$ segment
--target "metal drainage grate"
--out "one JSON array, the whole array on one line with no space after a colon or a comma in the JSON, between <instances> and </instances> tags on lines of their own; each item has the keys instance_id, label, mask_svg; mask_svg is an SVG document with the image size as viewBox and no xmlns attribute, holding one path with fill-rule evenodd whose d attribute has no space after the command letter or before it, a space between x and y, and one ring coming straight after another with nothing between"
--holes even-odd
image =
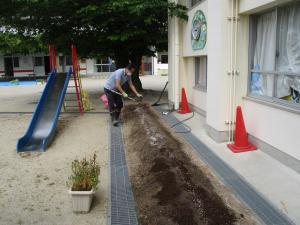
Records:
<instances>
[{"instance_id":1,"label":"metal drainage grate","mask_svg":"<svg viewBox=\"0 0 300 225\"><path fill-rule=\"evenodd\" d=\"M287 216L282 213L259 193L258 191L243 178L221 159L210 149L205 145L196 137L191 133L182 133L182 135L187 142L197 151L202 160L206 162L216 173L224 182L228 186L235 191L237 195L244 203L248 205L263 222L268 225L295 225ZM162 117L171 125L177 123L178 121L176 117L170 113ZM183 125L179 125L175 127L176 131L188 131ZM155 107L156 110L162 113L163 109L159 107Z\"/></svg>"},{"instance_id":2,"label":"metal drainage grate","mask_svg":"<svg viewBox=\"0 0 300 225\"><path fill-rule=\"evenodd\" d=\"M123 142L122 131L121 127L114 127L109 121L110 139L110 202L110 215L108 220L108 224L115 225L138 225L137 215L136 211L136 207L129 178L126 162Z\"/></svg>"}]
</instances>

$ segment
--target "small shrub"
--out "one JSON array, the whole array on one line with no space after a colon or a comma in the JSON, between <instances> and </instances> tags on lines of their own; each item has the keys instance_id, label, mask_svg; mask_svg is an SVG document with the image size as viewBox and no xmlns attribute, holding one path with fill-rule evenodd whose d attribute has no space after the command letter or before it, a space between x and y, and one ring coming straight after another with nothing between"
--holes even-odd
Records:
<instances>
[{"instance_id":1,"label":"small shrub","mask_svg":"<svg viewBox=\"0 0 300 225\"><path fill-rule=\"evenodd\" d=\"M96 188L99 181L100 167L98 163L96 161L97 156L94 152L94 154L89 160L85 157L81 160L79 160L75 159L72 163L71 170L72 168L72 173L70 177L68 179L67 186L73 191L89 191L93 188Z\"/></svg>"}]
</instances>

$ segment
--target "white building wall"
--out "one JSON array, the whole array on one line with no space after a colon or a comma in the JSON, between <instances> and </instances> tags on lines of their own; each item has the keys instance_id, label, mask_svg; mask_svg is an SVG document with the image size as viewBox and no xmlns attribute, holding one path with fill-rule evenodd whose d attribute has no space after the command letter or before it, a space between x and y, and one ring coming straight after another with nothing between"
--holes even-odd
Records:
<instances>
[{"instance_id":1,"label":"white building wall","mask_svg":"<svg viewBox=\"0 0 300 225\"><path fill-rule=\"evenodd\" d=\"M82 75L86 75L87 73L87 65L86 60L81 60L79 61L80 71L81 76Z\"/></svg>"},{"instance_id":2,"label":"white building wall","mask_svg":"<svg viewBox=\"0 0 300 225\"><path fill-rule=\"evenodd\" d=\"M276 148L289 155L299 160L300 160L300 149L299 151L300 142L299 133L298 133L300 121L300 115L283 110L272 107L249 100L244 100L243 102L245 119L247 126L248 132L252 135L271 145Z\"/></svg>"},{"instance_id":3,"label":"white building wall","mask_svg":"<svg viewBox=\"0 0 300 225\"><path fill-rule=\"evenodd\" d=\"M174 19L170 19L169 27L169 101L176 102L176 93L180 92L181 87L185 87L189 103L190 103L206 111L206 123L218 132L225 132L229 129L226 122L230 119L229 114L229 99L230 77L227 73L230 68L230 26L231 22L228 19L230 12L229 1L219 0L209 0L201 3L188 12L189 16L189 22L181 22L181 26L178 29L182 32L179 38L180 42L179 82L176 86L176 68L175 35L176 35ZM246 127L249 133L256 138L299 160L300 160L300 140L297 132L300 122L300 113L295 110L288 110L279 106L273 107L266 103L259 103L247 97L247 91L249 72L249 15L253 13L267 10L274 6L289 2L288 0L240 0L237 46L237 70L239 73L235 79L235 103L242 106ZM193 51L191 48L191 21L195 11L200 9L204 12L207 19L208 29L207 43L205 49L200 51ZM207 93L198 91L193 88L194 80L194 56L204 55L208 55L207 82Z\"/></svg>"},{"instance_id":4,"label":"white building wall","mask_svg":"<svg viewBox=\"0 0 300 225\"><path fill-rule=\"evenodd\" d=\"M202 50L193 51L190 43L191 37L191 22L194 14L196 10L200 9L206 13L207 9L207 1L206 1L194 8L188 12L189 20L188 22L180 20L179 21L178 33L176 32L175 25L175 19L170 19L169 28L169 38L168 59L169 63L168 67L169 77L169 101L178 105L180 100L181 92L181 88L185 88L187 96L189 103L190 103L203 111L206 111L206 92L195 89L195 75L194 60L194 56L206 55L207 53L206 47ZM180 45L178 54L179 56L179 67L177 70L176 63L176 55L174 47L176 46L175 41L175 34L177 33L179 34L178 40ZM178 83L176 82L174 74L178 73Z\"/></svg>"},{"instance_id":5,"label":"white building wall","mask_svg":"<svg viewBox=\"0 0 300 225\"><path fill-rule=\"evenodd\" d=\"M198 89L195 88L195 72L194 57L185 57L183 61L183 65L182 71L185 71L185 75L180 74L181 80L181 85L185 88L188 100L188 102L205 112L207 111L206 107L207 103L206 102L207 97L207 93Z\"/></svg>"},{"instance_id":6,"label":"white building wall","mask_svg":"<svg viewBox=\"0 0 300 225\"><path fill-rule=\"evenodd\" d=\"M226 131L228 128L225 122L228 120L229 92L228 90L229 82L229 76L226 74L229 69L229 38L228 34L229 28L229 24L227 18L228 14L227 13L228 1L218 0L212 0L208 2L207 22L208 26L207 45L208 56L207 81L207 124L216 130L221 131Z\"/></svg>"},{"instance_id":7,"label":"white building wall","mask_svg":"<svg viewBox=\"0 0 300 225\"><path fill-rule=\"evenodd\" d=\"M294 0L240 0L240 4L239 11L241 14L247 13L247 14L261 11L266 10L277 5L278 5L286 3L293 1Z\"/></svg>"},{"instance_id":8,"label":"white building wall","mask_svg":"<svg viewBox=\"0 0 300 225\"><path fill-rule=\"evenodd\" d=\"M44 54L40 53L38 54L36 54L33 56L32 57L34 67L34 71L33 73L38 76L43 75L45 75L45 65L44 58ZM42 57L43 65L39 66L34 65L34 57Z\"/></svg>"},{"instance_id":9,"label":"white building wall","mask_svg":"<svg viewBox=\"0 0 300 225\"><path fill-rule=\"evenodd\" d=\"M249 24L249 18L248 13L254 11L252 10L259 11L264 10L289 1L245 0L241 0L241 4L240 9L243 14L240 25L242 29L239 33L239 52L241 56L239 59L240 71L242 79L239 84L237 99L243 107L246 126L250 134L283 152L299 160L300 160L300 149L299 151L300 142L297 131L299 129L300 119L300 114L291 110L287 110L283 107L278 106L274 107L262 102L260 103L250 100L242 99L247 93L246 89L248 84L247 78L249 73L248 66L248 41L249 34L248 30Z\"/></svg>"},{"instance_id":10,"label":"white building wall","mask_svg":"<svg viewBox=\"0 0 300 225\"><path fill-rule=\"evenodd\" d=\"M93 74L94 72L94 68L95 60L93 59L87 59L86 62L86 73L89 74Z\"/></svg>"},{"instance_id":11,"label":"white building wall","mask_svg":"<svg viewBox=\"0 0 300 225\"><path fill-rule=\"evenodd\" d=\"M15 67L15 65L13 69L14 71L14 77L18 77L27 76L28 74L32 74L34 73L34 69L33 58L31 55L22 56L18 55L13 56L15 57L19 57L19 67Z\"/></svg>"},{"instance_id":12,"label":"white building wall","mask_svg":"<svg viewBox=\"0 0 300 225\"><path fill-rule=\"evenodd\" d=\"M168 52L158 52L155 57L152 57L153 65L153 75L167 75L168 73L168 63L161 63L160 61L161 55L168 55Z\"/></svg>"}]
</instances>

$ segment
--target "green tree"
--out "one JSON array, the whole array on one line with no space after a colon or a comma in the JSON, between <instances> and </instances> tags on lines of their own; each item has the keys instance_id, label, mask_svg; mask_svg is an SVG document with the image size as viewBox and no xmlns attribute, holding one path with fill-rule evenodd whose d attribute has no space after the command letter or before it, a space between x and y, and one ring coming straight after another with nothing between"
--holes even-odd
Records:
<instances>
[{"instance_id":1,"label":"green tree","mask_svg":"<svg viewBox=\"0 0 300 225\"><path fill-rule=\"evenodd\" d=\"M0 10L0 24L4 24L5 27L15 29L20 34L26 37L38 37L44 44L49 43L54 44L59 52L69 53L69 48L71 44L76 44L80 57L108 56L113 57L116 61L118 67L122 67L126 65L129 59L139 67L141 61L141 57L145 55L149 56L153 55L155 51L167 50L167 36L168 16L176 16L187 20L186 7L166 0L60 0L3 0ZM142 87L137 74L132 78L140 90Z\"/></svg>"},{"instance_id":2,"label":"green tree","mask_svg":"<svg viewBox=\"0 0 300 225\"><path fill-rule=\"evenodd\" d=\"M33 37L31 36L27 36L21 35L17 33L15 34L11 32L2 32L4 31L0 32L0 53L5 55L16 54L14 53L27 54L40 52L44 52L47 51L44 44L43 43L40 39L39 35Z\"/></svg>"}]
</instances>

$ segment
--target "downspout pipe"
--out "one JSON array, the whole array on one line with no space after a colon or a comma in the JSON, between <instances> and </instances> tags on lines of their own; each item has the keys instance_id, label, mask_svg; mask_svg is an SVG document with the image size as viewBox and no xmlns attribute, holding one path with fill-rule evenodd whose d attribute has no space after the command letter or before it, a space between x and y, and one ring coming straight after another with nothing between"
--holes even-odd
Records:
<instances>
[{"instance_id":1,"label":"downspout pipe","mask_svg":"<svg viewBox=\"0 0 300 225\"><path fill-rule=\"evenodd\" d=\"M230 142L234 140L235 117L236 99L236 77L238 74L237 64L238 42L237 44L238 36L238 22L239 0L231 0L230 9L230 19L229 17L230 25L230 64L228 74L230 76L229 81L229 109L228 130L228 141Z\"/></svg>"},{"instance_id":2,"label":"downspout pipe","mask_svg":"<svg viewBox=\"0 0 300 225\"><path fill-rule=\"evenodd\" d=\"M238 35L238 25L239 19L238 15L239 5L239 0L235 0L235 19L234 40L234 52L233 77L233 104L232 108L233 113L232 118L233 116L233 125L235 125L236 109L236 78L238 75L239 74L237 66L237 59L238 45L237 41ZM233 139L233 131L232 133L232 141Z\"/></svg>"},{"instance_id":3,"label":"downspout pipe","mask_svg":"<svg viewBox=\"0 0 300 225\"><path fill-rule=\"evenodd\" d=\"M230 13L230 17L229 15L228 21L230 21L230 33L229 37L230 41L230 58L228 74L229 76L229 97L228 116L228 142L231 142L232 138L232 98L232 94L233 90L232 90L233 68L233 37L234 37L233 33L234 27L233 23L234 9L234 0L230 0L231 3L229 7Z\"/></svg>"},{"instance_id":4,"label":"downspout pipe","mask_svg":"<svg viewBox=\"0 0 300 225\"><path fill-rule=\"evenodd\" d=\"M174 19L174 42L174 109L177 110L179 109L180 93L179 80L180 62L180 52L179 33L179 20L176 16Z\"/></svg>"}]
</instances>

